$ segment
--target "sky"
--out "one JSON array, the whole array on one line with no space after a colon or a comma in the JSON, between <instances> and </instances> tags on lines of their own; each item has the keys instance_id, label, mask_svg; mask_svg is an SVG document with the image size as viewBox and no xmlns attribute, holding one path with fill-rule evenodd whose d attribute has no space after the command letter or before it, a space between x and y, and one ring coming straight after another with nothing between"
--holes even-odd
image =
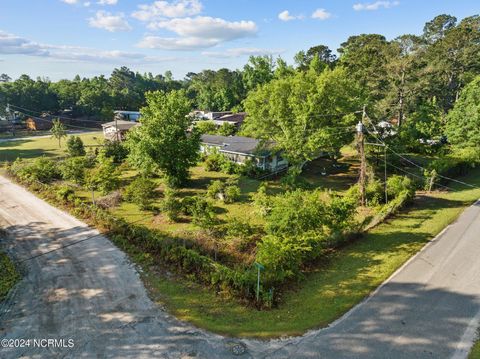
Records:
<instances>
[{"instance_id":1,"label":"sky","mask_svg":"<svg viewBox=\"0 0 480 359\"><path fill-rule=\"evenodd\" d=\"M335 51L349 36L364 33L379 33L390 39L406 33L420 34L426 22L443 13L455 16L459 19L480 13L480 0L235 0L0 0L0 73L6 73L13 78L25 73L33 77L47 77L53 80L72 78L77 74L85 78L103 74L109 75L115 67L126 66L135 71L162 74L169 69L179 80L189 72L198 72L204 69L242 68L250 55L267 55L279 56L292 64L294 53L323 43Z\"/></svg>"}]
</instances>

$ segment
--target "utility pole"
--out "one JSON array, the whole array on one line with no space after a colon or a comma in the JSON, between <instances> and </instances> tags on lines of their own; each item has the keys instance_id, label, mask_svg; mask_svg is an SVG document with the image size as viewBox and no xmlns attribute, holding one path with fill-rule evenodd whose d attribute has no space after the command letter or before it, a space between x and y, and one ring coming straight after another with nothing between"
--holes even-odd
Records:
<instances>
[{"instance_id":1,"label":"utility pole","mask_svg":"<svg viewBox=\"0 0 480 359\"><path fill-rule=\"evenodd\" d=\"M404 95L405 75L405 71L406 70L402 69L401 82L401 87L399 91L399 106L398 121L398 125L399 129L402 126L404 114Z\"/></svg>"},{"instance_id":2,"label":"utility pole","mask_svg":"<svg viewBox=\"0 0 480 359\"><path fill-rule=\"evenodd\" d=\"M364 105L362 114L362 118L360 122L356 125L357 133L357 141L358 151L361 163L360 166L360 175L359 180L360 194L361 206L365 206L366 202L366 162L364 140L364 123L366 116L366 106Z\"/></svg>"}]
</instances>

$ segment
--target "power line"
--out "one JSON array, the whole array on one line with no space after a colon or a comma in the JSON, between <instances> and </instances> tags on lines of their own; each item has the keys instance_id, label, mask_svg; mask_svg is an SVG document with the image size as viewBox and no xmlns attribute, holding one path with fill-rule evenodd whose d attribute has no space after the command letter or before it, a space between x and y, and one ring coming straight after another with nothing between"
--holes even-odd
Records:
<instances>
[{"instance_id":1,"label":"power line","mask_svg":"<svg viewBox=\"0 0 480 359\"><path fill-rule=\"evenodd\" d=\"M64 123L65 126L68 127L79 129L88 130L99 130L99 128L95 128L89 127L79 126L67 124ZM42 118L37 116L29 115L27 114L28 116L37 120L45 122L52 123L52 120Z\"/></svg>"},{"instance_id":2,"label":"power line","mask_svg":"<svg viewBox=\"0 0 480 359\"><path fill-rule=\"evenodd\" d=\"M424 171L428 171L429 170L419 165L411 160L400 154L395 151L388 146L387 146L389 151L401 158L407 162ZM476 186L468 183L452 178L447 177L440 174L437 174L438 177L451 181L467 186L473 188L479 188ZM364 127L366 128L368 133L375 137L378 141L385 145L386 145L381 139L369 130L367 126ZM367 114L367 118L374 128L375 131L378 132L370 117L369 118Z\"/></svg>"},{"instance_id":3,"label":"power line","mask_svg":"<svg viewBox=\"0 0 480 359\"><path fill-rule=\"evenodd\" d=\"M21 112L25 114L25 115L32 116L27 113L28 112L34 113L42 115L45 112L37 111L13 105L9 103L8 106L18 109L17 112ZM101 121L89 120L76 119L62 116L55 115L51 115L54 117L70 121L77 121L86 122L99 123L101 124L106 122ZM25 111L27 111L26 112L22 112Z\"/></svg>"},{"instance_id":4,"label":"power line","mask_svg":"<svg viewBox=\"0 0 480 359\"><path fill-rule=\"evenodd\" d=\"M387 162L388 165L408 175L410 175L418 178L423 180L425 179L424 177L414 173L408 171L400 167L396 166L389 162ZM454 192L458 192L459 190L443 185L436 183L437 186L450 190Z\"/></svg>"}]
</instances>

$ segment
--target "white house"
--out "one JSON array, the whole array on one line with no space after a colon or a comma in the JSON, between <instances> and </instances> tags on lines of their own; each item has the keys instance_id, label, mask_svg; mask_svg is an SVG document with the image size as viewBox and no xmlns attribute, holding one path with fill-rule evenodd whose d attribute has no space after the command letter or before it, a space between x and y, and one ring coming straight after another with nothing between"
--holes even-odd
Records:
<instances>
[{"instance_id":1,"label":"white house","mask_svg":"<svg viewBox=\"0 0 480 359\"><path fill-rule=\"evenodd\" d=\"M216 149L232 161L238 164L243 164L250 159L261 169L271 171L277 171L286 168L289 162L278 153L273 150L274 142L263 144L260 140L252 138L239 136L202 135L201 140L201 152L207 153L214 149Z\"/></svg>"}]
</instances>

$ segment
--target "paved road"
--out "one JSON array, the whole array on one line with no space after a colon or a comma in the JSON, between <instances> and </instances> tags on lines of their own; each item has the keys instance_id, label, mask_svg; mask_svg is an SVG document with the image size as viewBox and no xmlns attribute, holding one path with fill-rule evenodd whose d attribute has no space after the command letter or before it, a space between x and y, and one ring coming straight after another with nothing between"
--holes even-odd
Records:
<instances>
[{"instance_id":1,"label":"paved road","mask_svg":"<svg viewBox=\"0 0 480 359\"><path fill-rule=\"evenodd\" d=\"M70 349L49 348L0 349L0 358L231 358L233 345L240 342L248 349L242 358L464 358L471 343L480 314L480 207L476 205L466 210L459 220L398 272L371 297L327 329L310 332L298 338L265 342L250 340L237 341L208 333L176 320L150 301L135 269L122 252L101 236L25 262L25 278L7 301L0 305L0 338L73 338L76 345ZM41 201L25 190L0 177L0 224L6 227L10 235L5 246L19 261L97 234L83 223Z\"/></svg>"}]
</instances>

